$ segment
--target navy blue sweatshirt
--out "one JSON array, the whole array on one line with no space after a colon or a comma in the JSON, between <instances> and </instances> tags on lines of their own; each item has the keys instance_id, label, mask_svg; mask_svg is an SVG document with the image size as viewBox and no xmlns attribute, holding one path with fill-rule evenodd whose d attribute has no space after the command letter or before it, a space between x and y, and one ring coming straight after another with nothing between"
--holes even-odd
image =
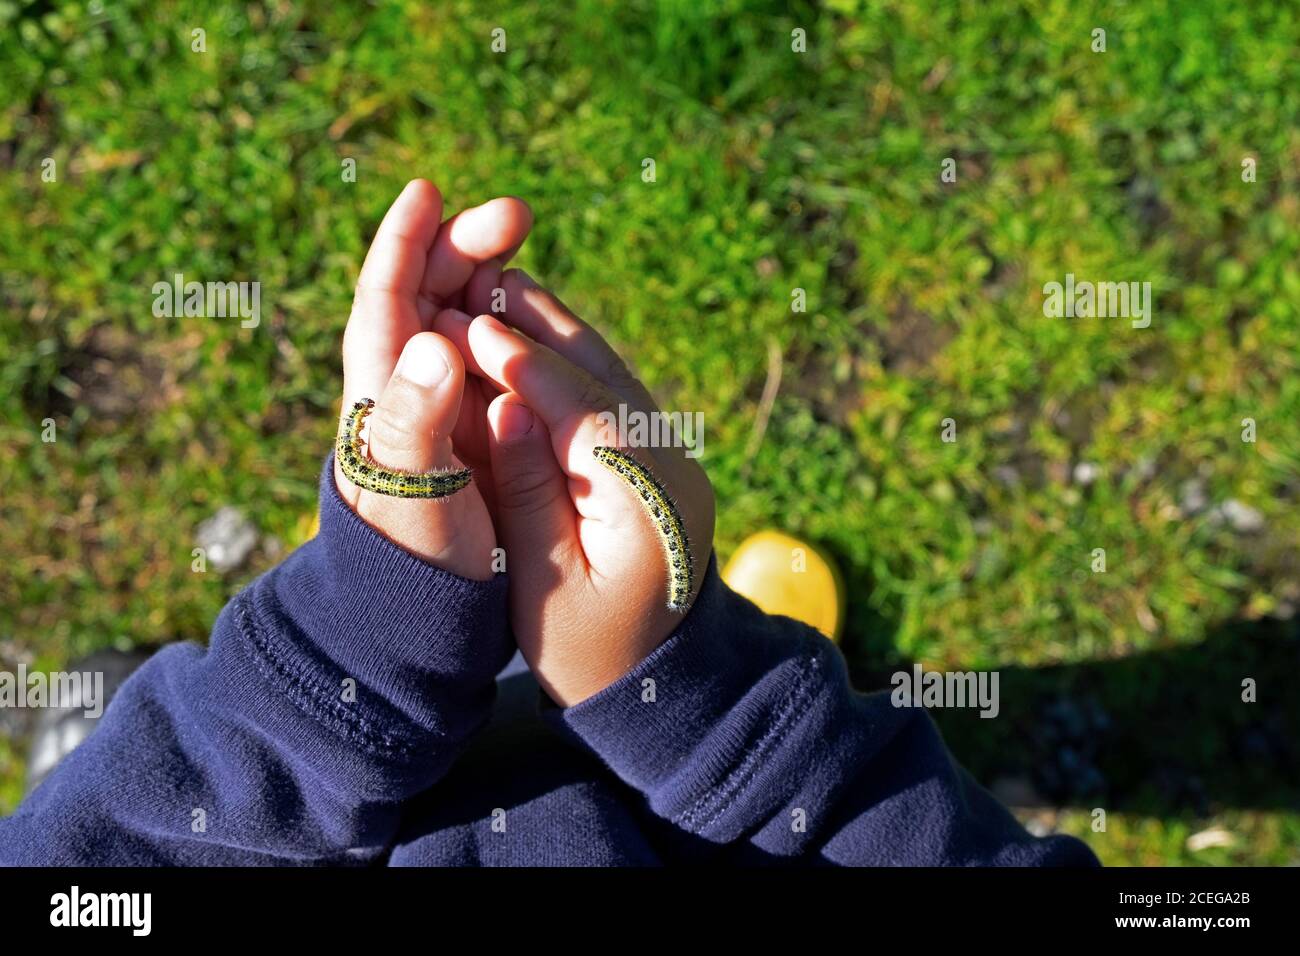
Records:
<instances>
[{"instance_id":1,"label":"navy blue sweatshirt","mask_svg":"<svg viewBox=\"0 0 1300 956\"><path fill-rule=\"evenodd\" d=\"M924 710L892 706L889 693L855 694L838 650L820 634L790 619L766 615L723 585L712 562L698 600L671 637L627 675L594 696L566 710L551 704L516 658L507 622L505 577L475 583L428 565L375 533L338 497L329 460L322 476L320 534L230 601L217 620L208 649L181 643L161 650L123 685L96 729L9 818L0 820L0 864L173 865L289 864L496 865L734 863L1095 865L1091 851L1072 837L1033 838L951 758Z\"/></svg>"}]
</instances>

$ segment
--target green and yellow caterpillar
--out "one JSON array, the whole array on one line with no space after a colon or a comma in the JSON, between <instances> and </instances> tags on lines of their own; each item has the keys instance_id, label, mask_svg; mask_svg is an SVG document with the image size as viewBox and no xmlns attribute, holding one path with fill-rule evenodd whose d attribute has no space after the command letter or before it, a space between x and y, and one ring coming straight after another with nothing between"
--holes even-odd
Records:
<instances>
[{"instance_id":1,"label":"green and yellow caterpillar","mask_svg":"<svg viewBox=\"0 0 1300 956\"><path fill-rule=\"evenodd\" d=\"M336 442L336 456L345 477L360 488L378 494L407 499L435 499L449 496L470 484L472 473L470 469L459 469L424 472L406 472L386 468L376 463L362 448L361 430L365 419L374 408L375 402L369 398L356 402L351 409Z\"/></svg>"},{"instance_id":2,"label":"green and yellow caterpillar","mask_svg":"<svg viewBox=\"0 0 1300 956\"><path fill-rule=\"evenodd\" d=\"M646 467L630 455L610 447L598 446L592 451L596 460L622 478L635 492L652 521L663 545L668 567L668 609L676 611L686 611L693 590L694 578L694 565L692 553L680 513L662 485Z\"/></svg>"}]
</instances>

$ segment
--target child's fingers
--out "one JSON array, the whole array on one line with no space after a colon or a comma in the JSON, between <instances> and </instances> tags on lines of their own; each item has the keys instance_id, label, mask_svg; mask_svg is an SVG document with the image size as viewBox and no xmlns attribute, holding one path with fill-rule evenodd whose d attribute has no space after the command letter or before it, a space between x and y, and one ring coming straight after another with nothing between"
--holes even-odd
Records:
<instances>
[{"instance_id":1,"label":"child's fingers","mask_svg":"<svg viewBox=\"0 0 1300 956\"><path fill-rule=\"evenodd\" d=\"M452 433L452 442L457 458L466 466L474 469L477 487L490 513L494 514L495 503L490 475L490 454L488 444L488 429L484 427L490 404L501 393L494 384L485 379L466 374L459 417Z\"/></svg>"},{"instance_id":2,"label":"child's fingers","mask_svg":"<svg viewBox=\"0 0 1300 956\"><path fill-rule=\"evenodd\" d=\"M445 337L455 345L463 357L467 373L482 379L488 378L476 360L469 346L469 330L473 321L471 315L457 308L442 309L434 318L432 330Z\"/></svg>"},{"instance_id":3,"label":"child's fingers","mask_svg":"<svg viewBox=\"0 0 1300 956\"><path fill-rule=\"evenodd\" d=\"M365 450L371 467L403 472L460 469L450 437L458 417L465 377L458 353L447 340L430 332L420 332L407 341L392 376L367 419ZM342 493L356 492L354 510L371 526L403 548L453 573L480 580L492 578L491 555L495 537L478 488L472 484L443 499L404 498L356 489L344 476L336 461L335 478Z\"/></svg>"},{"instance_id":4,"label":"child's fingers","mask_svg":"<svg viewBox=\"0 0 1300 956\"><path fill-rule=\"evenodd\" d=\"M500 310L494 307L504 293L498 293L502 283L502 262L496 257L476 266L464 288L464 300L463 311L473 315L488 313L496 313Z\"/></svg>"},{"instance_id":5,"label":"child's fingers","mask_svg":"<svg viewBox=\"0 0 1300 956\"><path fill-rule=\"evenodd\" d=\"M459 412L464 375L457 351L444 338L425 331L410 338L388 383L368 418L367 455L379 466L390 470L418 472L461 467L452 450L451 434ZM458 536L466 515L461 497L478 495L472 485L448 499L404 499L362 490L355 506L358 514L397 543L429 560L438 560L459 573L478 576L486 556L460 553Z\"/></svg>"},{"instance_id":6,"label":"child's fingers","mask_svg":"<svg viewBox=\"0 0 1300 956\"><path fill-rule=\"evenodd\" d=\"M481 371L469 348L468 331L472 320L469 315L457 309L445 309L434 318L433 331L447 338L456 348L463 359L466 373L465 396L460 419L453 435L453 442L462 458L470 455L477 462L488 461L487 432L483 425L489 404L501 393L501 388ZM483 488L485 500L490 498L490 489Z\"/></svg>"},{"instance_id":7,"label":"child's fingers","mask_svg":"<svg viewBox=\"0 0 1300 956\"><path fill-rule=\"evenodd\" d=\"M559 463L567 474L590 474L590 459L593 446L611 441L597 419L599 413L616 409L619 399L601 382L551 349L506 326L490 315L479 315L468 328L467 343L474 362L484 375L504 390L516 393L544 422L551 434Z\"/></svg>"},{"instance_id":8,"label":"child's fingers","mask_svg":"<svg viewBox=\"0 0 1300 956\"><path fill-rule=\"evenodd\" d=\"M612 546L626 528L639 526L637 501L633 496L611 492L619 480L592 455L597 446L619 445L618 435L600 415L616 409L620 399L599 381L552 350L486 315L477 317L469 329L469 349L486 376L504 390L517 394L541 421L550 436L551 450L559 467L571 480L567 491L579 516L584 519L577 532L582 542L582 552L589 555ZM633 547L622 549L624 559L638 551Z\"/></svg>"},{"instance_id":9,"label":"child's fingers","mask_svg":"<svg viewBox=\"0 0 1300 956\"><path fill-rule=\"evenodd\" d=\"M385 386L408 339L422 327L422 309L432 318L432 303L421 304L419 296L428 257L438 232L442 208L441 196L433 183L419 179L411 181L391 206L380 225L363 266L357 286L355 303L344 336L343 354L344 376L344 411L361 398L375 398Z\"/></svg>"},{"instance_id":10,"label":"child's fingers","mask_svg":"<svg viewBox=\"0 0 1300 956\"><path fill-rule=\"evenodd\" d=\"M550 291L538 285L526 271L511 269L500 274L500 287L503 291L506 305L505 321L536 341L552 349L599 380L633 404L647 409L654 408L653 399L641 383L632 374L623 360L595 329L577 316Z\"/></svg>"},{"instance_id":11,"label":"child's fingers","mask_svg":"<svg viewBox=\"0 0 1300 956\"><path fill-rule=\"evenodd\" d=\"M532 212L525 202L513 197L501 197L453 216L439 230L426 264L421 289L426 296L439 299L462 287L470 278L476 266L494 258L504 261L516 251L525 239L532 225Z\"/></svg>"},{"instance_id":12,"label":"child's fingers","mask_svg":"<svg viewBox=\"0 0 1300 956\"><path fill-rule=\"evenodd\" d=\"M431 332L421 332L407 342L389 382L378 399L369 419L368 449L372 458L387 469L418 472L453 467L451 435L459 414L465 373L458 351L446 339Z\"/></svg>"},{"instance_id":13,"label":"child's fingers","mask_svg":"<svg viewBox=\"0 0 1300 956\"><path fill-rule=\"evenodd\" d=\"M555 459L547 430L516 394L502 393L488 407L493 484L495 492L497 530L509 560L511 554L521 557L516 573L527 591L528 578L544 567L547 574L567 579L576 571L586 575L586 567L575 529L575 512L568 494L568 481Z\"/></svg>"},{"instance_id":14,"label":"child's fingers","mask_svg":"<svg viewBox=\"0 0 1300 956\"><path fill-rule=\"evenodd\" d=\"M409 182L390 207L377 230L359 276L358 287L373 291L389 291L398 293L413 302L420 288L426 272L428 257L439 231L443 205L441 195L436 186L427 180L417 179Z\"/></svg>"}]
</instances>

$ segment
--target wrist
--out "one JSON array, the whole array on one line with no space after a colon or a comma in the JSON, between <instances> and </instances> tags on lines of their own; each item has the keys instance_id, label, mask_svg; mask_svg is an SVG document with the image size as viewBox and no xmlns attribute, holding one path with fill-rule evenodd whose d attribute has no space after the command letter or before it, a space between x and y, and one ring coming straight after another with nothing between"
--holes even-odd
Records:
<instances>
[{"instance_id":1,"label":"wrist","mask_svg":"<svg viewBox=\"0 0 1300 956\"><path fill-rule=\"evenodd\" d=\"M514 650L506 618L506 580L504 574L487 581L472 580L434 566L394 544L369 525L343 500L334 481L333 456L326 460L320 483L320 529L316 537L265 578L253 597L254 606L274 604L279 615L295 622L295 654L326 659L341 680L349 677L409 713L418 713L429 706L430 689L489 685Z\"/></svg>"}]
</instances>

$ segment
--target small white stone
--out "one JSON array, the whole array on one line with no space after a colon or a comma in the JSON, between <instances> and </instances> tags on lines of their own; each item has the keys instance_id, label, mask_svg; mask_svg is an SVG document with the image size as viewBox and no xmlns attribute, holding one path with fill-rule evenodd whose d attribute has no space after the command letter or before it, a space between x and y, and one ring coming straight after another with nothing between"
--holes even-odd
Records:
<instances>
[{"instance_id":1,"label":"small white stone","mask_svg":"<svg viewBox=\"0 0 1300 956\"><path fill-rule=\"evenodd\" d=\"M223 506L211 517L200 524L196 532L199 547L204 549L208 562L217 570L223 572L236 569L244 563L258 543L259 536L256 528L237 507Z\"/></svg>"},{"instance_id":2,"label":"small white stone","mask_svg":"<svg viewBox=\"0 0 1300 956\"><path fill-rule=\"evenodd\" d=\"M1073 472L1073 478L1075 483L1083 486L1088 486L1095 482L1101 475L1101 469L1099 465L1091 462L1080 462L1075 465Z\"/></svg>"},{"instance_id":3,"label":"small white stone","mask_svg":"<svg viewBox=\"0 0 1300 956\"><path fill-rule=\"evenodd\" d=\"M1262 513L1257 510L1234 499L1229 499L1219 506L1218 511L1233 529L1240 533L1255 533L1263 530L1266 525L1266 521Z\"/></svg>"}]
</instances>

